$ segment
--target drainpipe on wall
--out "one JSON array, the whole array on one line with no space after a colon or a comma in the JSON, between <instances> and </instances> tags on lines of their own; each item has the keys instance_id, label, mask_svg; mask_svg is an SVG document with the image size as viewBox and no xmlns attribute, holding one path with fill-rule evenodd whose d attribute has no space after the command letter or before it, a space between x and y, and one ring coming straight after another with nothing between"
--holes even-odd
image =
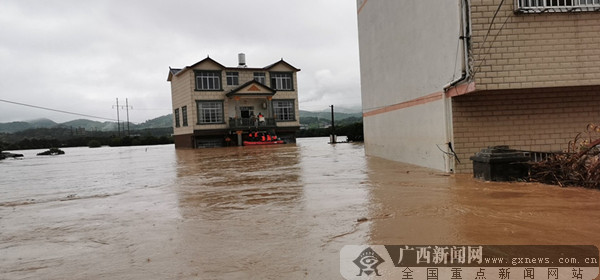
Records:
<instances>
[{"instance_id":1,"label":"drainpipe on wall","mask_svg":"<svg viewBox=\"0 0 600 280\"><path fill-rule=\"evenodd\" d=\"M469 64L470 64L469 57L470 46L471 38L471 32L470 9L470 0L462 0L461 11L462 13L461 17L462 23L462 36L458 37L463 41L463 72L460 78L452 81L443 88L444 92L448 92L449 88L469 79L471 70Z\"/></svg>"},{"instance_id":2,"label":"drainpipe on wall","mask_svg":"<svg viewBox=\"0 0 600 280\"><path fill-rule=\"evenodd\" d=\"M470 9L470 0L461 0L461 7L462 34L459 38L463 41L463 71L461 77L452 81L443 88L444 94L451 88L462 82L470 80L470 70L469 57L471 34ZM452 104L452 99L444 96L444 104L446 127L446 139L447 149L446 154L454 154L454 150L452 149L453 135ZM446 161L446 172L455 172L455 161L449 155Z\"/></svg>"}]
</instances>

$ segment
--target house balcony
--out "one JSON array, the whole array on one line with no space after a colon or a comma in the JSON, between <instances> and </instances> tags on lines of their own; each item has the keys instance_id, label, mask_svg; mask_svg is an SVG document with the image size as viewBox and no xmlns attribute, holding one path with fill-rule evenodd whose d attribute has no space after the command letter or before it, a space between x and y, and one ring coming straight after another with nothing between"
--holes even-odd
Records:
<instances>
[{"instance_id":1,"label":"house balcony","mask_svg":"<svg viewBox=\"0 0 600 280\"><path fill-rule=\"evenodd\" d=\"M235 118L229 117L229 127L233 130L253 130L272 129L277 127L276 122L274 118L269 118L265 117L263 122L259 122L257 118Z\"/></svg>"}]
</instances>

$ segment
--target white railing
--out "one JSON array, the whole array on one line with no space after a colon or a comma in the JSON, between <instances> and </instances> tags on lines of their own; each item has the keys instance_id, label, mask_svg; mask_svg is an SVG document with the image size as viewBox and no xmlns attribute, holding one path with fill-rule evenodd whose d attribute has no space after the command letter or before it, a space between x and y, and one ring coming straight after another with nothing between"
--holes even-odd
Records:
<instances>
[{"instance_id":1,"label":"white railing","mask_svg":"<svg viewBox=\"0 0 600 280\"><path fill-rule=\"evenodd\" d=\"M520 13L533 13L556 12L587 12L600 11L600 0L515 0L515 12Z\"/></svg>"}]
</instances>

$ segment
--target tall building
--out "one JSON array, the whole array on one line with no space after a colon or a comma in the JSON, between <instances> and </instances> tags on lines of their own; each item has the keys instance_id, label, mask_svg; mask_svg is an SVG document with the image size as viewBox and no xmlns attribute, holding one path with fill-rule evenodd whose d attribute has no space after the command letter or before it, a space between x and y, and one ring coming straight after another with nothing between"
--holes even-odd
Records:
<instances>
[{"instance_id":1,"label":"tall building","mask_svg":"<svg viewBox=\"0 0 600 280\"><path fill-rule=\"evenodd\" d=\"M248 133L257 131L273 133L287 142L295 142L295 133L299 128L298 86L296 74L299 70L282 59L266 67L256 68L246 67L244 54L238 54L239 65L235 67L227 67L208 57L192 65L181 68L169 68L167 81L171 82L174 136L176 148L187 148L210 147L230 145L242 145L242 141Z\"/></svg>"},{"instance_id":2,"label":"tall building","mask_svg":"<svg viewBox=\"0 0 600 280\"><path fill-rule=\"evenodd\" d=\"M365 143L367 154L447 171L471 172L470 156L487 146L506 145L526 151L549 152L564 150L577 133L583 131L588 123L600 122L600 0L529 0L383 1L358 0L357 5Z\"/></svg>"}]
</instances>

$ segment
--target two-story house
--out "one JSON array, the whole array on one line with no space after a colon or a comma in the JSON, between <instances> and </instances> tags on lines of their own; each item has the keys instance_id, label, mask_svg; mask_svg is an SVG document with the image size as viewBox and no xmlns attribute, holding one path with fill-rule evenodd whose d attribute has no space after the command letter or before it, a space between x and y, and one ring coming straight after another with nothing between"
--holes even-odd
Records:
<instances>
[{"instance_id":1,"label":"two-story house","mask_svg":"<svg viewBox=\"0 0 600 280\"><path fill-rule=\"evenodd\" d=\"M569 142L590 123L600 123L600 0L471 0L433 1L357 0L362 95L366 153L372 155L447 171L472 172L469 157L487 146L504 145L527 151L549 152L565 150Z\"/></svg>"},{"instance_id":2,"label":"two-story house","mask_svg":"<svg viewBox=\"0 0 600 280\"><path fill-rule=\"evenodd\" d=\"M250 132L260 131L275 134L281 139L287 142L295 142L295 133L300 127L299 120L298 89L296 73L301 70L282 60L261 68L246 67L244 54L238 54L239 65L235 67L227 67L208 57L192 65L181 68L169 68L167 81L171 82L171 87L173 114L174 140L176 148L190 148L241 145Z\"/></svg>"}]
</instances>

